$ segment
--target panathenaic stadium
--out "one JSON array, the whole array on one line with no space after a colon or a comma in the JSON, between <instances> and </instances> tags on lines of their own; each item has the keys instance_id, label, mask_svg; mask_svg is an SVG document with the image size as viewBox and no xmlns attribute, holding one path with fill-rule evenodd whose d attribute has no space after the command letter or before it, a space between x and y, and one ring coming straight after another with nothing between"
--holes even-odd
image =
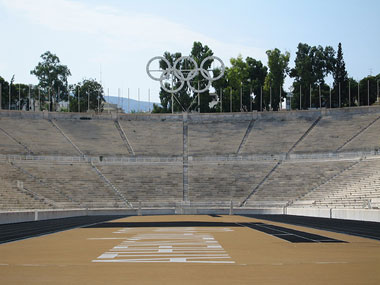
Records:
<instances>
[{"instance_id":1,"label":"panathenaic stadium","mask_svg":"<svg viewBox=\"0 0 380 285\"><path fill-rule=\"evenodd\" d=\"M0 252L0 284L283 284L380 284L380 107L367 107L297 111L206 114L109 114L0 111Z\"/></svg>"}]
</instances>

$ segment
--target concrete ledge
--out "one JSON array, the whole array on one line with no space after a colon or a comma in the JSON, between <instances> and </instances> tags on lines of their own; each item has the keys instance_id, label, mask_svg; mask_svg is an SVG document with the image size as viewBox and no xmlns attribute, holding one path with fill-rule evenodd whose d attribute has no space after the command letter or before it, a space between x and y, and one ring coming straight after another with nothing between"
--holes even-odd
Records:
<instances>
[{"instance_id":1,"label":"concrete ledge","mask_svg":"<svg viewBox=\"0 0 380 285\"><path fill-rule=\"evenodd\" d=\"M0 224L16 223L23 222L27 222L34 221L35 219L35 212L33 211L19 211L15 212L0 212Z\"/></svg>"},{"instance_id":2,"label":"concrete ledge","mask_svg":"<svg viewBox=\"0 0 380 285\"><path fill-rule=\"evenodd\" d=\"M332 209L326 208L286 208L286 214L289 215L305 216L325 218L341 219L348 220L369 221L376 222L380 222L380 210L374 209L340 209L330 208Z\"/></svg>"},{"instance_id":3,"label":"concrete ledge","mask_svg":"<svg viewBox=\"0 0 380 285\"><path fill-rule=\"evenodd\" d=\"M189 155L188 159L189 163L202 163L237 162L252 162L275 161L323 161L350 160L356 160L364 158L369 159L380 159L380 151L371 150L373 151L342 152L336 153L329 152L317 153L291 154L287 156L284 154L266 154L238 155L234 154L218 155ZM113 164L118 165L137 164L141 163L145 164L156 163L182 164L183 160L183 156L122 156L119 157L103 156L101 160L99 156L88 157L74 156L56 156L48 155L44 156L32 155L6 155L0 154L0 160L3 161L32 162L40 162L69 163L86 163L91 162L102 165Z\"/></svg>"},{"instance_id":4,"label":"concrete ledge","mask_svg":"<svg viewBox=\"0 0 380 285\"><path fill-rule=\"evenodd\" d=\"M143 215L208 215L212 214L221 215L230 215L230 208L225 207L221 208L191 207L174 207L172 208L154 208L132 209L74 209L56 210L6 211L0 212L0 224L25 222L82 216L111 215L124 215L128 216ZM372 209L340 209L318 208L233 208L232 213L236 215L253 214L258 215L262 214L306 216L315 217L367 221L380 222L380 210Z\"/></svg>"},{"instance_id":5,"label":"concrete ledge","mask_svg":"<svg viewBox=\"0 0 380 285\"><path fill-rule=\"evenodd\" d=\"M327 108L308 110L303 110L267 112L246 112L224 113L188 113L188 118L189 122L202 122L225 121L229 122L234 121L245 121L253 119L276 120L293 120L299 118L315 118L319 116L335 116L337 117L349 114L380 113L380 106L361 106L363 107L339 108L327 109ZM171 114L110 114L106 113L98 114L92 112L86 113L49 112L45 111L29 111L7 110L0 110L0 117L4 117L36 119L76 120L80 120L82 118L88 118L94 120L123 120L146 121L183 121L183 113Z\"/></svg>"},{"instance_id":6,"label":"concrete ledge","mask_svg":"<svg viewBox=\"0 0 380 285\"><path fill-rule=\"evenodd\" d=\"M357 220L362 221L367 221L380 222L380 210L370 209L349 209L351 210L345 209L332 209L332 218L339 219Z\"/></svg>"},{"instance_id":7,"label":"concrete ledge","mask_svg":"<svg viewBox=\"0 0 380 285\"><path fill-rule=\"evenodd\" d=\"M286 213L287 215L306 216L314 217L327 218L331 218L331 210L328 208L324 209L320 208L286 208Z\"/></svg>"},{"instance_id":8,"label":"concrete ledge","mask_svg":"<svg viewBox=\"0 0 380 285\"><path fill-rule=\"evenodd\" d=\"M65 210L67 209L63 210L43 210L35 211L35 220L47 220L51 219L64 218L80 216L87 216L87 211L84 209L71 209Z\"/></svg>"}]
</instances>

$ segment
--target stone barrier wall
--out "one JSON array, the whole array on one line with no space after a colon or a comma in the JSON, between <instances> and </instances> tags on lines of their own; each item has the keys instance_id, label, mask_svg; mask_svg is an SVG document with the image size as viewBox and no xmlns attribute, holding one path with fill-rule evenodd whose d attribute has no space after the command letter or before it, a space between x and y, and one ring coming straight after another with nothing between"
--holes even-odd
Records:
<instances>
[{"instance_id":1,"label":"stone barrier wall","mask_svg":"<svg viewBox=\"0 0 380 285\"><path fill-rule=\"evenodd\" d=\"M179 207L177 208L153 208L131 209L94 209L50 210L21 211L13 212L0 212L0 224L15 223L64 218L70 217L81 216L112 215L124 215L128 216L145 215L169 215L180 214L190 215L208 215L212 214L223 215L231 215L231 208L211 208L204 207L200 208L192 207ZM365 221L380 222L380 210L374 209L339 209L317 208L233 208L232 214L236 215L253 214L258 215L263 214L284 215L308 216L315 217L339 219Z\"/></svg>"},{"instance_id":2,"label":"stone barrier wall","mask_svg":"<svg viewBox=\"0 0 380 285\"><path fill-rule=\"evenodd\" d=\"M337 117L348 114L357 114L380 113L380 106L363 106L359 107L332 109L301 110L272 112L252 112L220 113L190 113L187 115L189 121L197 122L208 121L208 122L215 121L248 121L253 119L281 120L303 118L316 118L320 116L337 116ZM182 113L178 114L135 114L113 113L109 114L83 113L72 113L62 112L32 111L0 110L0 117L26 118L37 119L75 120L85 119L102 120L126 120L149 121L182 121L183 117Z\"/></svg>"}]
</instances>

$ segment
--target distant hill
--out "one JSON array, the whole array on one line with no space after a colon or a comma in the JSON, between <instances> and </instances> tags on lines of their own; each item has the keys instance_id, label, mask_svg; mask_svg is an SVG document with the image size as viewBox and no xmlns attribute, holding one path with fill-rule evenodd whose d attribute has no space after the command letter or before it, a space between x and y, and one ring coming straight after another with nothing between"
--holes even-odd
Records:
<instances>
[{"instance_id":1,"label":"distant hill","mask_svg":"<svg viewBox=\"0 0 380 285\"><path fill-rule=\"evenodd\" d=\"M133 99L129 99L129 104L128 102L128 98L122 97L119 98L114 96L105 96L105 100L110 103L115 104L117 104L127 113L129 109L129 113L134 112L132 111L139 112L137 111L148 112L149 110L149 102L145 101L138 101ZM152 102L150 102L150 110L154 109L153 108L153 104L157 104L160 105L160 103Z\"/></svg>"}]
</instances>

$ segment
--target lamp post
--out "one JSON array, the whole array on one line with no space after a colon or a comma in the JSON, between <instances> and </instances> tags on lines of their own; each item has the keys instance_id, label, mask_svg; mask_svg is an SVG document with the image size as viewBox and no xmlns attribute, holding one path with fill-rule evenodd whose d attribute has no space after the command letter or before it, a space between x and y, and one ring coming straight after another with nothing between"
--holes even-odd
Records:
<instances>
[{"instance_id":1,"label":"lamp post","mask_svg":"<svg viewBox=\"0 0 380 285\"><path fill-rule=\"evenodd\" d=\"M11 108L11 87L12 85L10 81L9 90L9 111Z\"/></svg>"},{"instance_id":2,"label":"lamp post","mask_svg":"<svg viewBox=\"0 0 380 285\"><path fill-rule=\"evenodd\" d=\"M250 88L250 96L249 97L250 101L249 99L250 103L250 112L252 112L252 105L254 94L255 93L252 93L252 88ZM252 98L251 96L252 95Z\"/></svg>"},{"instance_id":3,"label":"lamp post","mask_svg":"<svg viewBox=\"0 0 380 285\"><path fill-rule=\"evenodd\" d=\"M360 82L358 79L358 106L360 106Z\"/></svg>"},{"instance_id":4,"label":"lamp post","mask_svg":"<svg viewBox=\"0 0 380 285\"><path fill-rule=\"evenodd\" d=\"M80 113L80 89L79 85L77 89L78 91L78 113Z\"/></svg>"},{"instance_id":5,"label":"lamp post","mask_svg":"<svg viewBox=\"0 0 380 285\"><path fill-rule=\"evenodd\" d=\"M273 110L272 109L272 89L270 84L270 98L269 111Z\"/></svg>"},{"instance_id":6,"label":"lamp post","mask_svg":"<svg viewBox=\"0 0 380 285\"><path fill-rule=\"evenodd\" d=\"M51 96L50 92L51 88L49 87L48 91L49 101L49 110L48 110L50 113L51 109Z\"/></svg>"},{"instance_id":7,"label":"lamp post","mask_svg":"<svg viewBox=\"0 0 380 285\"><path fill-rule=\"evenodd\" d=\"M131 112L130 111L130 91L128 87L128 102L127 113Z\"/></svg>"},{"instance_id":8,"label":"lamp post","mask_svg":"<svg viewBox=\"0 0 380 285\"><path fill-rule=\"evenodd\" d=\"M29 85L29 89L28 91L29 99L28 110L29 112L32 108L31 107L31 85Z\"/></svg>"},{"instance_id":9,"label":"lamp post","mask_svg":"<svg viewBox=\"0 0 380 285\"><path fill-rule=\"evenodd\" d=\"M299 108L301 111L302 107L302 88L300 83L300 89L299 104Z\"/></svg>"},{"instance_id":10,"label":"lamp post","mask_svg":"<svg viewBox=\"0 0 380 285\"><path fill-rule=\"evenodd\" d=\"M332 106L331 97L331 86L329 86L329 102L330 110Z\"/></svg>"},{"instance_id":11,"label":"lamp post","mask_svg":"<svg viewBox=\"0 0 380 285\"><path fill-rule=\"evenodd\" d=\"M97 111L99 115L100 112L100 90L98 90L98 106Z\"/></svg>"},{"instance_id":12,"label":"lamp post","mask_svg":"<svg viewBox=\"0 0 380 285\"><path fill-rule=\"evenodd\" d=\"M223 90L221 87L220 94L220 111L222 114L223 110Z\"/></svg>"},{"instance_id":13,"label":"lamp post","mask_svg":"<svg viewBox=\"0 0 380 285\"><path fill-rule=\"evenodd\" d=\"M240 91L240 112L242 112L242 84L241 82Z\"/></svg>"},{"instance_id":14,"label":"lamp post","mask_svg":"<svg viewBox=\"0 0 380 285\"><path fill-rule=\"evenodd\" d=\"M230 112L232 112L232 87L230 90Z\"/></svg>"},{"instance_id":15,"label":"lamp post","mask_svg":"<svg viewBox=\"0 0 380 285\"><path fill-rule=\"evenodd\" d=\"M138 112L140 112L140 88L138 88Z\"/></svg>"},{"instance_id":16,"label":"lamp post","mask_svg":"<svg viewBox=\"0 0 380 285\"><path fill-rule=\"evenodd\" d=\"M289 111L293 110L292 109L291 102L292 104L292 98L294 95L294 88L295 87L291 86L287 89L289 89L289 92L287 96L287 100L289 97Z\"/></svg>"},{"instance_id":17,"label":"lamp post","mask_svg":"<svg viewBox=\"0 0 380 285\"><path fill-rule=\"evenodd\" d=\"M21 88L19 83L19 90L18 94L19 92L18 103L18 109L20 112L21 104Z\"/></svg>"},{"instance_id":18,"label":"lamp post","mask_svg":"<svg viewBox=\"0 0 380 285\"><path fill-rule=\"evenodd\" d=\"M341 108L341 84L339 81L339 87L338 85L339 91L339 108Z\"/></svg>"},{"instance_id":19,"label":"lamp post","mask_svg":"<svg viewBox=\"0 0 380 285\"><path fill-rule=\"evenodd\" d=\"M368 101L368 107L370 104L370 84L368 83L370 83L368 79L367 84L367 90L368 98L367 103Z\"/></svg>"},{"instance_id":20,"label":"lamp post","mask_svg":"<svg viewBox=\"0 0 380 285\"><path fill-rule=\"evenodd\" d=\"M70 92L68 89L67 93L68 91L68 97L67 101L68 103L67 108L67 112L70 113Z\"/></svg>"},{"instance_id":21,"label":"lamp post","mask_svg":"<svg viewBox=\"0 0 380 285\"><path fill-rule=\"evenodd\" d=\"M150 101L150 88L148 88L148 102L149 114L151 112Z\"/></svg>"},{"instance_id":22,"label":"lamp post","mask_svg":"<svg viewBox=\"0 0 380 285\"><path fill-rule=\"evenodd\" d=\"M312 88L310 83L309 90L310 88L309 92L310 90L309 97L310 97L309 99L310 103L309 101L309 107L311 110L312 104L311 100L312 96Z\"/></svg>"},{"instance_id":23,"label":"lamp post","mask_svg":"<svg viewBox=\"0 0 380 285\"><path fill-rule=\"evenodd\" d=\"M350 83L350 79L349 81L349 107L351 107L351 96Z\"/></svg>"}]
</instances>

